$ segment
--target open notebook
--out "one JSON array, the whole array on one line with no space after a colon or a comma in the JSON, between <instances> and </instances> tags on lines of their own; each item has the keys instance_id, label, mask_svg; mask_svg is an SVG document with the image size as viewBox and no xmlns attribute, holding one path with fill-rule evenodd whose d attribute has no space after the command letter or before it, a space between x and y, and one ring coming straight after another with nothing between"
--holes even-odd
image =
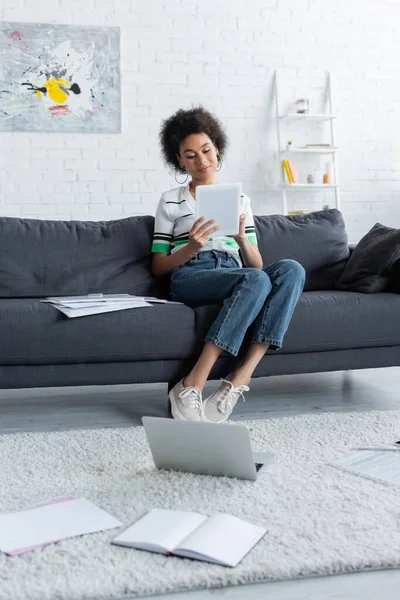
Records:
<instances>
[{"instance_id":1,"label":"open notebook","mask_svg":"<svg viewBox=\"0 0 400 600\"><path fill-rule=\"evenodd\" d=\"M170 554L214 563L226 566L235 567L243 558L266 533L266 529L249 523L230 515L219 513L208 517L200 513L159 509L153 509L138 521L113 540L114 544L165 554Z\"/></svg>"}]
</instances>

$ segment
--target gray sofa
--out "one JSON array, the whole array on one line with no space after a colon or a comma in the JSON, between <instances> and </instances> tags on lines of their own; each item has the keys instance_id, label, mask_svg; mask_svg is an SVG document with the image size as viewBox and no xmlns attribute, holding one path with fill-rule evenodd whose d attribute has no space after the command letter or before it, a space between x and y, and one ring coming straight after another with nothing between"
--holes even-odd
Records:
<instances>
[{"instance_id":1,"label":"gray sofa","mask_svg":"<svg viewBox=\"0 0 400 600\"><path fill-rule=\"evenodd\" d=\"M183 305L160 305L69 320L53 307L37 301L45 296L86 294L94 292L168 296L168 280L155 280L150 271L151 259L150 250L154 221L150 215L105 222L49 221L0 217L0 388L15 388L158 382L173 383L183 376L195 361L202 346L203 336L218 311L219 306L203 306L193 309ZM268 352L256 370L255 376L262 376L400 365L400 295L391 293L362 294L335 290L335 283L342 272L351 253L341 212L333 209L294 217L277 215L255 218L260 250L266 264L286 257L298 260L306 269L307 277L305 287L296 308L281 350ZM226 375L238 360L224 353L210 375L214 378Z\"/></svg>"}]
</instances>

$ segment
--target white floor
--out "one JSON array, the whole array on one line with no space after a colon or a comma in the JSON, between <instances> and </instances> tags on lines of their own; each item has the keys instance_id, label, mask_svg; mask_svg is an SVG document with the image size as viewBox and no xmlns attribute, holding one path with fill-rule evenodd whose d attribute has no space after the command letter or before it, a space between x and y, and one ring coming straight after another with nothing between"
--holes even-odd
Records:
<instances>
[{"instance_id":1,"label":"white floor","mask_svg":"<svg viewBox=\"0 0 400 600\"><path fill-rule=\"evenodd\" d=\"M88 428L122 427L140 423L140 418L145 414L150 415L167 416L166 386L161 384L148 385L66 388L11 390L0 390L0 434L27 431L47 431ZM254 380L245 403L240 403L235 411L234 418L240 420L256 419L315 412L382 410L398 409L400 405L400 367L386 369L298 375L266 378ZM298 600L398 600L400 585L400 570L395 570L253 585L153 597L162 600L207 600L216 599L237 600L241 599Z\"/></svg>"}]
</instances>

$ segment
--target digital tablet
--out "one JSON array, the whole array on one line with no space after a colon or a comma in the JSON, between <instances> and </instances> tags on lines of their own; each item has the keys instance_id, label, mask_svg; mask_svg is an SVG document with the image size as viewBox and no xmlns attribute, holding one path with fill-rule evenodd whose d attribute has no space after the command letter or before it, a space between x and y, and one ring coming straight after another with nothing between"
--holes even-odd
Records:
<instances>
[{"instance_id":1,"label":"digital tablet","mask_svg":"<svg viewBox=\"0 0 400 600\"><path fill-rule=\"evenodd\" d=\"M216 220L214 226L218 225L220 228L215 234L216 236L227 235L238 235L239 229L241 187L241 183L231 183L233 184L198 185L196 188L196 218L205 217L205 221L212 219Z\"/></svg>"}]
</instances>

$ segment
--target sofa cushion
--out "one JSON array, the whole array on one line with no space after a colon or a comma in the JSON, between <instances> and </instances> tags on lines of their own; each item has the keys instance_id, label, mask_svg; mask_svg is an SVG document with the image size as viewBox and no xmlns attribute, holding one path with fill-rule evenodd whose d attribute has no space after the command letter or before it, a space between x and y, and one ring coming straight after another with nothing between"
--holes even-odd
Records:
<instances>
[{"instance_id":1,"label":"sofa cushion","mask_svg":"<svg viewBox=\"0 0 400 600\"><path fill-rule=\"evenodd\" d=\"M392 268L400 257L400 229L395 229L376 223L372 229L361 239L352 253L341 276L336 284L336 288L340 290L368 293L373 293L380 292L386 289L390 282Z\"/></svg>"},{"instance_id":2,"label":"sofa cushion","mask_svg":"<svg viewBox=\"0 0 400 600\"><path fill-rule=\"evenodd\" d=\"M302 292L285 336L283 346L278 352L283 353L309 352L400 345L400 320L398 316L400 309L400 296L389 293L380 293L371 295L349 292L325 290ZM202 341L209 327L218 314L221 306L214 305L195 308L196 318L196 329ZM245 350L245 343L241 352Z\"/></svg>"},{"instance_id":3,"label":"sofa cushion","mask_svg":"<svg viewBox=\"0 0 400 600\"><path fill-rule=\"evenodd\" d=\"M283 259L293 259L299 262L306 270L305 290L334 289L335 284L344 268L349 255L348 239L342 214L336 208L310 213L306 215L286 216L281 215L261 216L254 216L259 248L265 265Z\"/></svg>"},{"instance_id":4,"label":"sofa cushion","mask_svg":"<svg viewBox=\"0 0 400 600\"><path fill-rule=\"evenodd\" d=\"M166 295L161 283L155 280L150 271L151 256L150 251L155 218L148 216L141 216L109 221L94 222L39 220L2 217L0 221L0 297L38 297L60 295L78 295L98 292L109 293L129 293L139 295Z\"/></svg>"},{"instance_id":5,"label":"sofa cushion","mask_svg":"<svg viewBox=\"0 0 400 600\"><path fill-rule=\"evenodd\" d=\"M22 299L0 299L0 365L22 365L69 364L101 362L118 362L181 359L191 355L195 341L194 311L185 305L159 305L70 319L50 305L31 298Z\"/></svg>"}]
</instances>

